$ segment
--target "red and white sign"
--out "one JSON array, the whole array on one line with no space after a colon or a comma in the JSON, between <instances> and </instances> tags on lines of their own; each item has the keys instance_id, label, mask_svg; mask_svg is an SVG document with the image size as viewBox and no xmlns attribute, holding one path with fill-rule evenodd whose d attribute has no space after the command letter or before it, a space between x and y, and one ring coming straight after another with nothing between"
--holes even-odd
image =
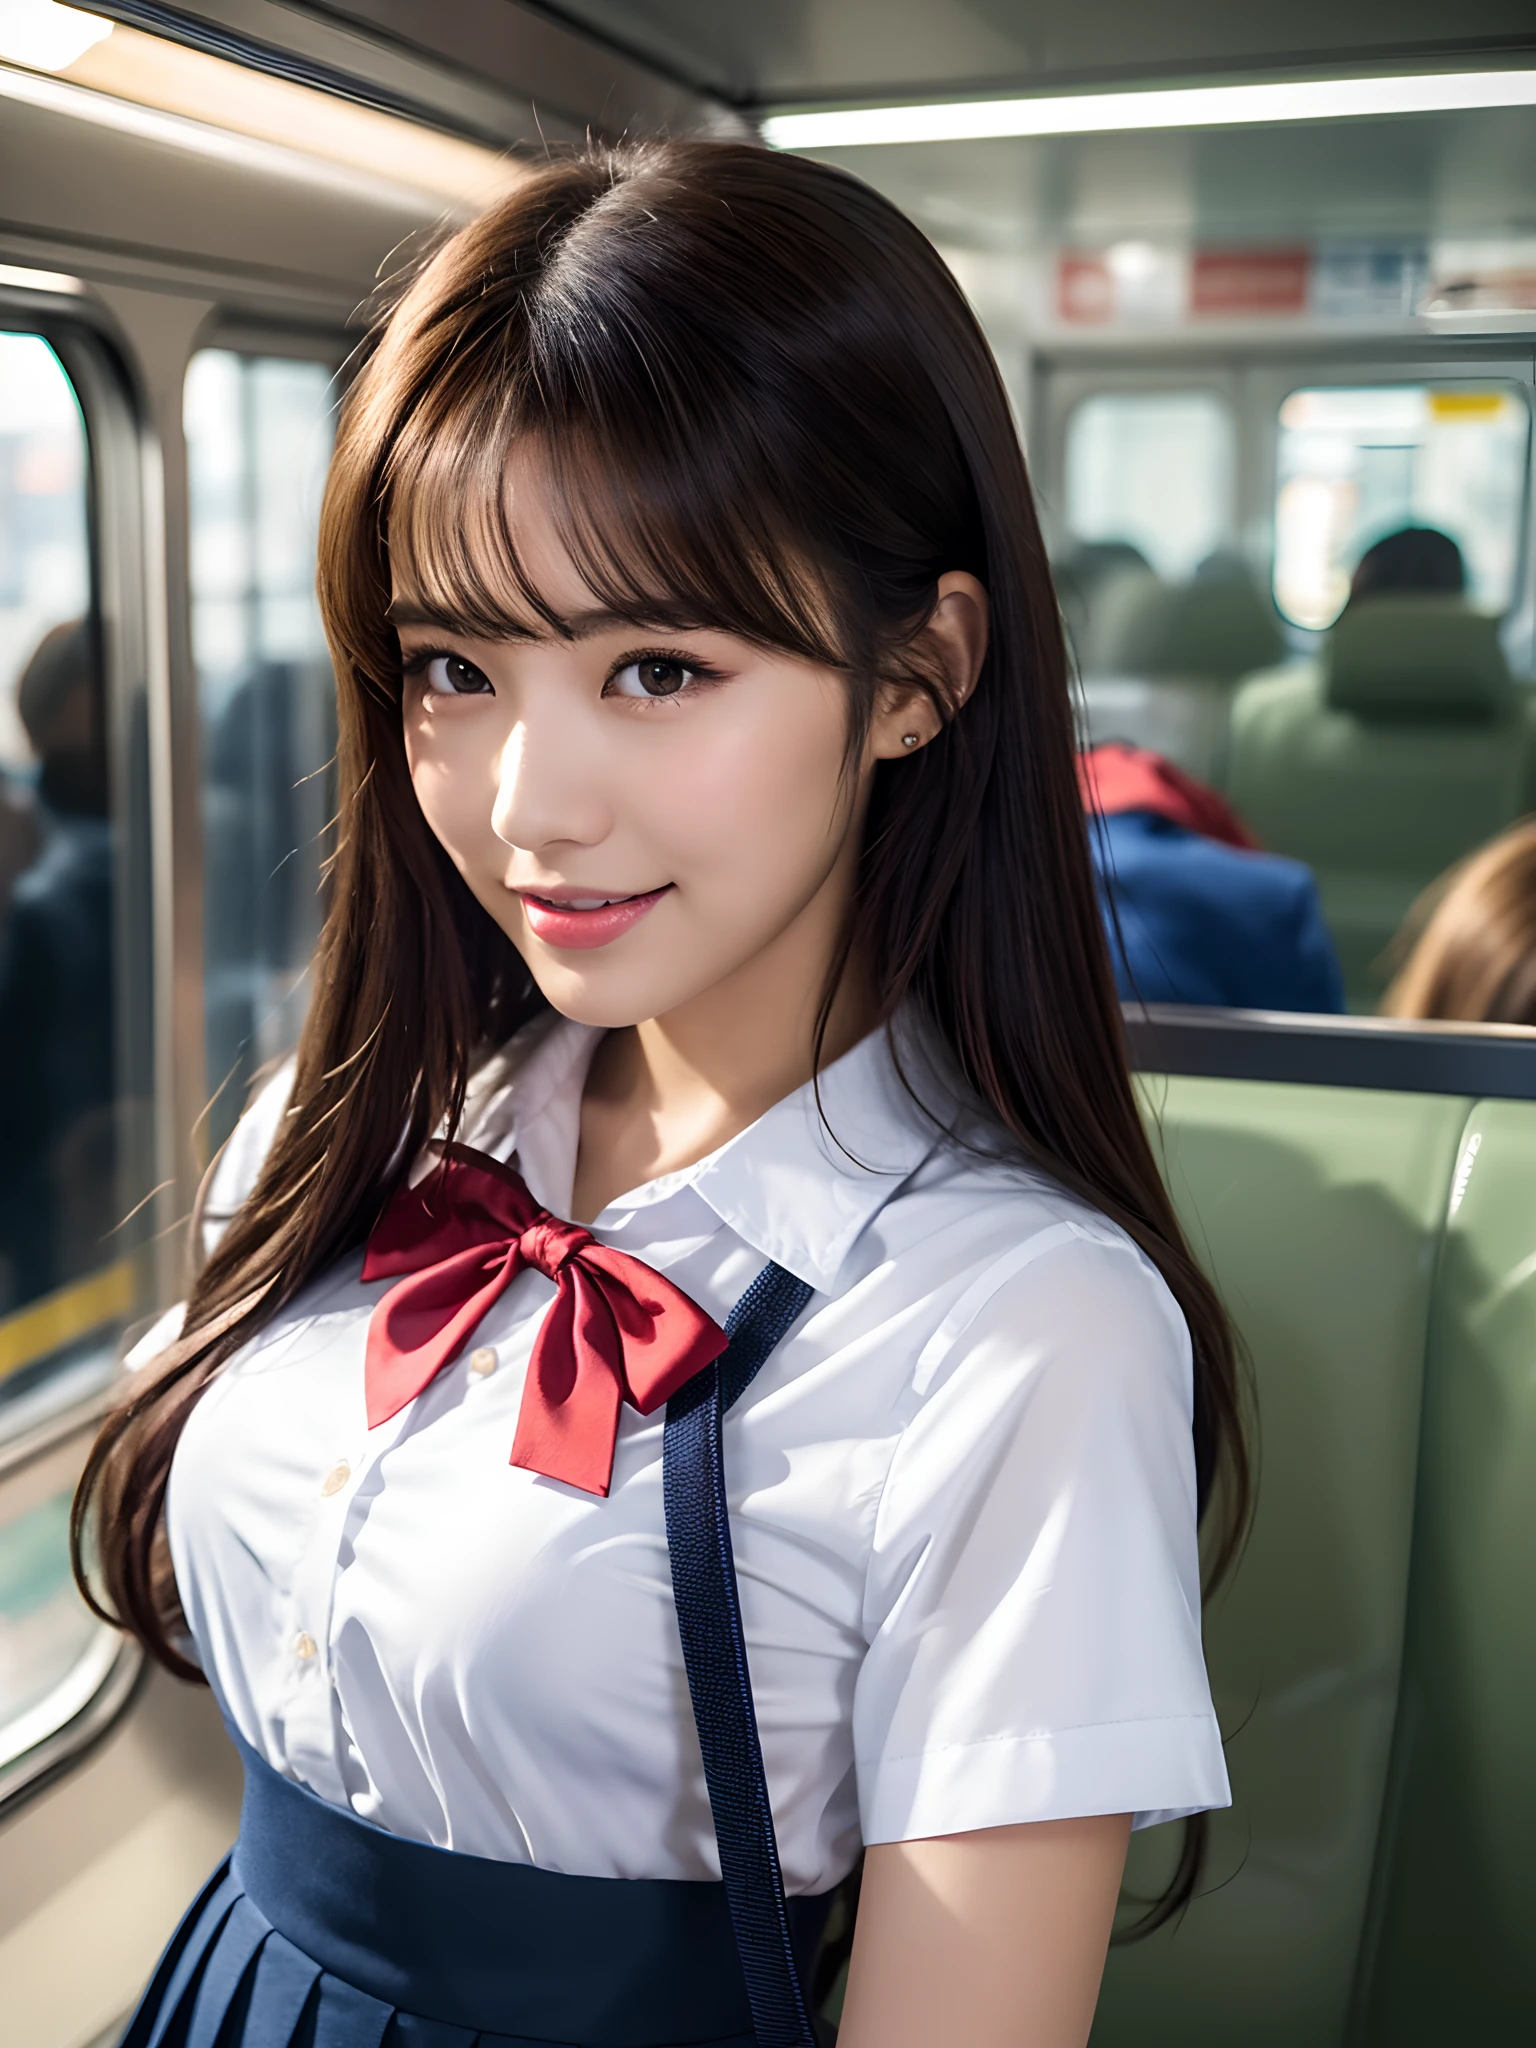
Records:
<instances>
[{"instance_id":1,"label":"red and white sign","mask_svg":"<svg viewBox=\"0 0 1536 2048\"><path fill-rule=\"evenodd\" d=\"M1189 311L1196 318L1246 317L1300 314L1307 310L1312 257L1307 247L1248 249L1209 249L1196 251L1191 265Z\"/></svg>"}]
</instances>

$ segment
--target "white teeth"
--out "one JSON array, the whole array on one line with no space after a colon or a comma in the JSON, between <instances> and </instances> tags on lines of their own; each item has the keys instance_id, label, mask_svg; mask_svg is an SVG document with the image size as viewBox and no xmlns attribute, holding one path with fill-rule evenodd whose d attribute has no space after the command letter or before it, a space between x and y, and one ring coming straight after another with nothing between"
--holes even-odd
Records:
<instances>
[{"instance_id":1,"label":"white teeth","mask_svg":"<svg viewBox=\"0 0 1536 2048\"><path fill-rule=\"evenodd\" d=\"M589 911L608 906L612 902L619 899L594 898L590 899L570 899L565 907L578 911Z\"/></svg>"}]
</instances>

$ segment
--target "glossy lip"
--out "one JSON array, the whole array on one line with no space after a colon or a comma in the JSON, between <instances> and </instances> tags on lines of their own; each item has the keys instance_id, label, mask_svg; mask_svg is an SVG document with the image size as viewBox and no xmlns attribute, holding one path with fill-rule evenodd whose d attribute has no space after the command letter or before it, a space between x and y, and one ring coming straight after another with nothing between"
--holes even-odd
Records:
<instances>
[{"instance_id":1,"label":"glossy lip","mask_svg":"<svg viewBox=\"0 0 1536 2048\"><path fill-rule=\"evenodd\" d=\"M546 944L562 950L587 950L602 947L632 928L671 889L671 883L655 890L610 902L598 909L579 910L555 898L523 890L518 891L532 933Z\"/></svg>"}]
</instances>

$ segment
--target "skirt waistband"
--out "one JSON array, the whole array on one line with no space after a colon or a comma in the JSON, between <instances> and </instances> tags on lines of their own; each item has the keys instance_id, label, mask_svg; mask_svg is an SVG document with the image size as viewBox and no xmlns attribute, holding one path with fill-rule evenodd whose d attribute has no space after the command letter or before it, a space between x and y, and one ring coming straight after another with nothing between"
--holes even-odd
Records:
<instances>
[{"instance_id":1,"label":"skirt waistband","mask_svg":"<svg viewBox=\"0 0 1536 2048\"><path fill-rule=\"evenodd\" d=\"M751 2043L752 2023L723 1884L609 1879L565 1875L453 1852L392 1836L280 1775L242 1746L246 1774L241 1826L230 1873L250 1903L286 1940L330 1973L390 2008L486 2034L590 2048L683 2048L683 2044ZM788 1901L803 1975L807 1975L831 1899L822 1897Z\"/></svg>"}]
</instances>

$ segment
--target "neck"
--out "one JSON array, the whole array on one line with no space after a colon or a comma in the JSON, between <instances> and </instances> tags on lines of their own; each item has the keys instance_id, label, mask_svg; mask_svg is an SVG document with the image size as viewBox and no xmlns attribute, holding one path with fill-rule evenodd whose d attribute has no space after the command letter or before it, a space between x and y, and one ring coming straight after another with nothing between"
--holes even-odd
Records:
<instances>
[{"instance_id":1,"label":"neck","mask_svg":"<svg viewBox=\"0 0 1536 2048\"><path fill-rule=\"evenodd\" d=\"M585 1088L573 1208L576 1219L588 1221L620 1193L666 1172L680 1170L714 1151L812 1078L817 1070L816 1022L832 951L819 920L800 919L743 967L669 1014L609 1033L597 1050ZM866 976L851 962L834 996L820 1052L820 1066L827 1066L858 1042L877 1020Z\"/></svg>"}]
</instances>

